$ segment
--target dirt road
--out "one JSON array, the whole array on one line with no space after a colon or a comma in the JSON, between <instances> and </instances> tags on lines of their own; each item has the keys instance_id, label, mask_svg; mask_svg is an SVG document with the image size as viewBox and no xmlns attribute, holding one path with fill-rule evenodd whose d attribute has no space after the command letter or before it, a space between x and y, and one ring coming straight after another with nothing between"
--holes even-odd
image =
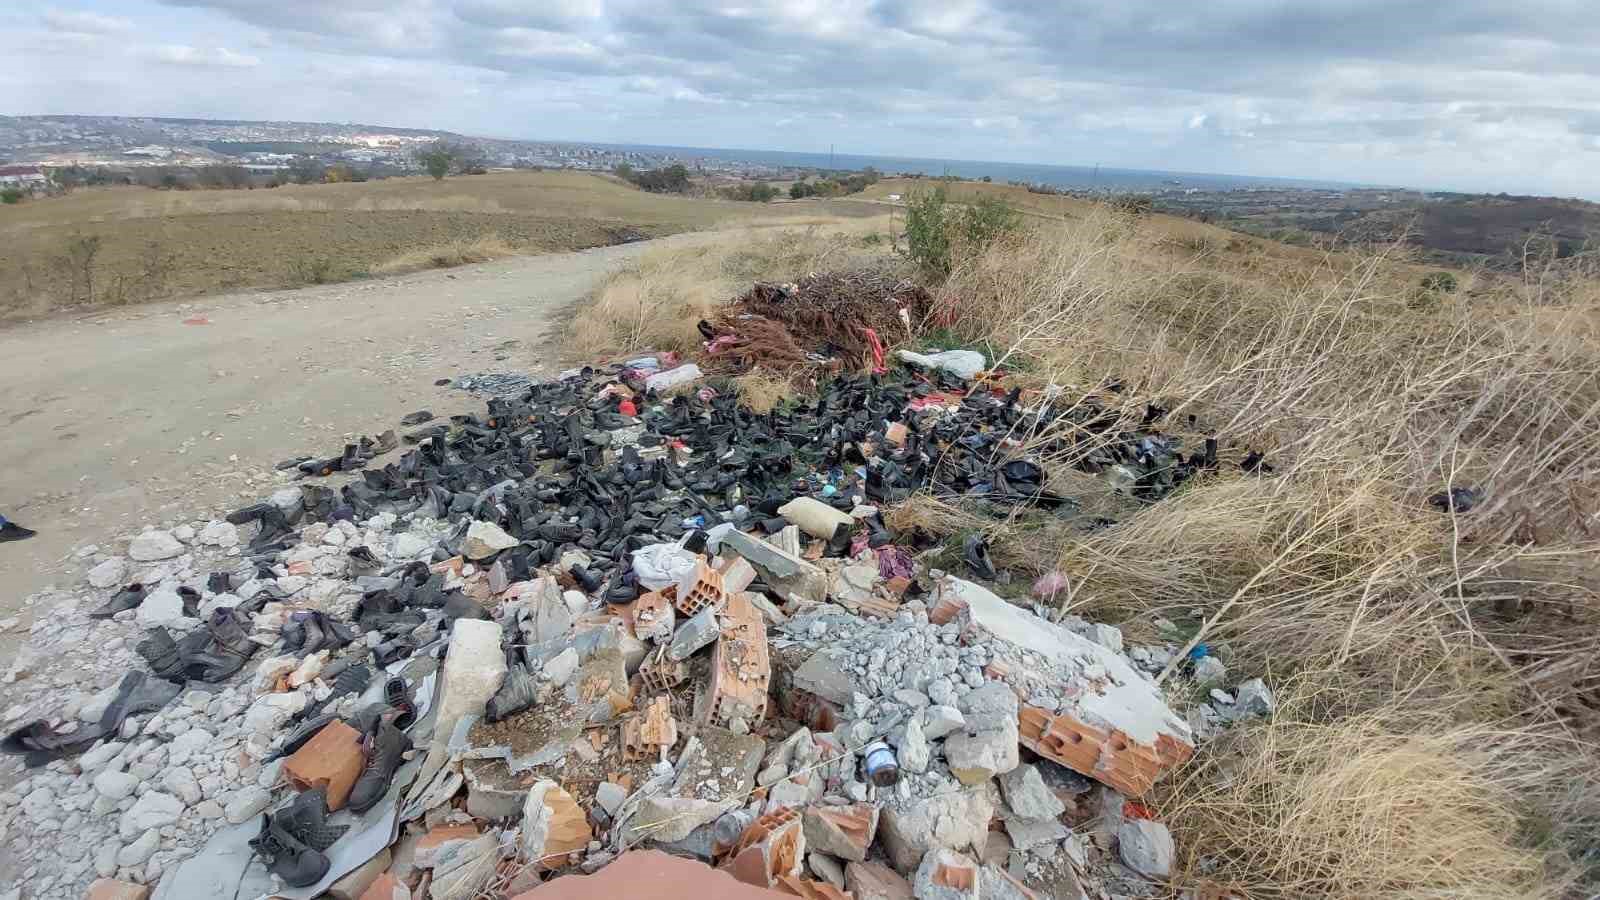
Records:
<instances>
[{"instance_id":1,"label":"dirt road","mask_svg":"<svg viewBox=\"0 0 1600 900\"><path fill-rule=\"evenodd\" d=\"M273 463L297 455L336 452L350 435L376 434L413 409L430 408L441 416L481 407L481 400L433 382L462 374L501 371L553 374L558 368L553 342L560 311L591 288L605 272L653 247L716 239L711 232L586 251L515 259L388 279L269 293L231 294L0 330L0 511L39 532L38 538L0 545L0 618L22 616L10 634L0 635L1 659L32 621L21 600L47 584L70 584L84 570L71 551L92 542L105 547L149 524L191 521L263 496L276 486Z\"/></svg>"}]
</instances>

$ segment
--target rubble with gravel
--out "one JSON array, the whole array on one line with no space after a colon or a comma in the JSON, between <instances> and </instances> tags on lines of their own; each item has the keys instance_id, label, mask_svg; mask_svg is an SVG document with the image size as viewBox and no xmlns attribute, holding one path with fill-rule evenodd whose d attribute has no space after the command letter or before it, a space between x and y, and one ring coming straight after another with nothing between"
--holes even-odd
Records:
<instances>
[{"instance_id":1,"label":"rubble with gravel","mask_svg":"<svg viewBox=\"0 0 1600 900\"><path fill-rule=\"evenodd\" d=\"M1124 815L1125 800L1093 766L1081 771L1029 746L1019 730L1031 708L1065 723L1083 695L1140 689L1161 701L1152 677L1170 664L1178 644L1125 646L1119 629L1031 608L1016 611L1043 631L1069 633L1117 660L1111 676L1096 655L1051 655L969 620L935 622L941 586L969 584L911 559L911 576L884 577L878 551L891 540L857 480L813 477L806 489L831 500L843 523L826 538L799 534L800 510L774 514L734 491L711 504L681 486L672 494L697 513L674 528L644 528L657 559L681 561L659 591L631 581L642 547L574 544L576 521L539 523L507 509L517 487L429 495L403 509L370 497L335 508L327 488L285 482L244 521L186 521L122 537L123 554L86 553L84 586L28 598L43 614L3 675L6 731L37 720L62 736L100 724L125 674L149 668L134 648L152 628L200 635L217 616L240 615L256 648L237 673L212 684L192 679L162 709L124 718L115 734L33 769L0 757L0 844L15 862L22 897L69 900L100 879L155 887L154 896L176 898L197 872L212 873L225 835L253 833L303 790L287 735L316 711L337 717L314 735L355 720L384 680L341 694L335 674L395 654L394 668L425 709L380 812L401 813L395 834L346 868L336 842L338 897L384 876L434 897L536 896L543 879L596 870L647 847L694 858L761 887L923 885L917 896L938 896L964 866L991 896L1049 896L1163 895L1173 864L1172 839L1160 822ZM1272 693L1257 679L1225 692L1226 668L1213 656L1199 656L1191 670L1214 699L1167 718L1193 744L1238 718L1271 714ZM655 428L682 410L658 403L644 429L596 417L579 459L684 459ZM306 654L290 643L291 623L333 621L353 637ZM440 601L377 615L371 598L414 585ZM145 587L139 605L102 620L89 615L130 582ZM880 780L863 756L874 742L887 742L897 772ZM469 389L525 400L529 385L474 380ZM451 439L467 443L504 424L456 422ZM440 434L412 452L451 470ZM489 643L468 653L469 637L482 632ZM531 491L543 474L520 472Z\"/></svg>"}]
</instances>

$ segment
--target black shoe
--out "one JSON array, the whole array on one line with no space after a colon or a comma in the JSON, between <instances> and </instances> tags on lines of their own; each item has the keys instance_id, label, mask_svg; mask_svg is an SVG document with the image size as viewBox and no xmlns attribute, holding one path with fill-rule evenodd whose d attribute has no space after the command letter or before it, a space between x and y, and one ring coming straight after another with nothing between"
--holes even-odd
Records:
<instances>
[{"instance_id":1,"label":"black shoe","mask_svg":"<svg viewBox=\"0 0 1600 900\"><path fill-rule=\"evenodd\" d=\"M576 564L575 564L569 568L569 572L585 593L592 593L598 590L604 582L601 575L591 572Z\"/></svg>"},{"instance_id":2,"label":"black shoe","mask_svg":"<svg viewBox=\"0 0 1600 900\"><path fill-rule=\"evenodd\" d=\"M268 869L291 887L308 887L320 881L327 873L331 863L327 856L296 837L277 821L273 814L264 814L260 834L249 842L253 850L268 861Z\"/></svg>"},{"instance_id":3,"label":"black shoe","mask_svg":"<svg viewBox=\"0 0 1600 900\"><path fill-rule=\"evenodd\" d=\"M979 577L992 581L999 576L990 557L988 541L982 534L974 534L968 536L964 542L963 551L963 557L966 562Z\"/></svg>"},{"instance_id":4,"label":"black shoe","mask_svg":"<svg viewBox=\"0 0 1600 900\"><path fill-rule=\"evenodd\" d=\"M325 787L320 785L302 792L286 805L273 814L273 818L290 834L315 851L327 851L348 829L349 825L333 825L328 822L331 813L328 808Z\"/></svg>"},{"instance_id":5,"label":"black shoe","mask_svg":"<svg viewBox=\"0 0 1600 900\"><path fill-rule=\"evenodd\" d=\"M184 653L184 672L188 678L209 683L220 682L238 672L255 652L259 645L249 639L245 620L232 609L222 608L213 612L203 633L209 637L208 641L194 649L194 653Z\"/></svg>"},{"instance_id":6,"label":"black shoe","mask_svg":"<svg viewBox=\"0 0 1600 900\"><path fill-rule=\"evenodd\" d=\"M381 563L366 545L361 545L347 552L349 573L353 577L376 574L381 568Z\"/></svg>"},{"instance_id":7,"label":"black shoe","mask_svg":"<svg viewBox=\"0 0 1600 900\"><path fill-rule=\"evenodd\" d=\"M464 618L468 619L487 620L492 618L488 611L477 601L460 592L452 592L442 607L446 623Z\"/></svg>"},{"instance_id":8,"label":"black shoe","mask_svg":"<svg viewBox=\"0 0 1600 900\"><path fill-rule=\"evenodd\" d=\"M8 521L0 529L0 542L7 542L24 540L35 536L36 532L12 522Z\"/></svg>"},{"instance_id":9,"label":"black shoe","mask_svg":"<svg viewBox=\"0 0 1600 900\"><path fill-rule=\"evenodd\" d=\"M200 604L202 600L201 594L193 588L186 586L182 586L177 589L177 593L181 601L184 616L191 618L198 617Z\"/></svg>"},{"instance_id":10,"label":"black shoe","mask_svg":"<svg viewBox=\"0 0 1600 900\"><path fill-rule=\"evenodd\" d=\"M124 721L128 716L162 709L182 691L181 685L159 678L153 678L142 672L128 672L119 683L117 693L112 702L108 705L99 722L100 730L109 735L118 733Z\"/></svg>"},{"instance_id":11,"label":"black shoe","mask_svg":"<svg viewBox=\"0 0 1600 900\"><path fill-rule=\"evenodd\" d=\"M416 651L417 647L415 640L408 635L399 637L374 647L371 652L375 663L380 669L396 661L407 658Z\"/></svg>"},{"instance_id":12,"label":"black shoe","mask_svg":"<svg viewBox=\"0 0 1600 900\"><path fill-rule=\"evenodd\" d=\"M493 723L503 720L532 706L537 698L538 680L524 665L517 664L509 667L505 680L499 690L486 703L486 721Z\"/></svg>"},{"instance_id":13,"label":"black shoe","mask_svg":"<svg viewBox=\"0 0 1600 900\"><path fill-rule=\"evenodd\" d=\"M353 784L346 806L354 813L363 813L377 805L389 790L395 773L403 762L403 755L410 746L410 741L394 723L392 712L387 710L378 716L363 740L367 750L366 766Z\"/></svg>"},{"instance_id":14,"label":"black shoe","mask_svg":"<svg viewBox=\"0 0 1600 900\"><path fill-rule=\"evenodd\" d=\"M136 646L136 651L147 663L155 675L168 681L181 684L185 679L185 669L183 657L179 647L165 628L157 627L147 632L147 637Z\"/></svg>"},{"instance_id":15,"label":"black shoe","mask_svg":"<svg viewBox=\"0 0 1600 900\"><path fill-rule=\"evenodd\" d=\"M145 586L140 583L133 583L124 587L99 609L89 613L90 618L103 619L108 619L120 612L135 609L141 604L147 593Z\"/></svg>"},{"instance_id":16,"label":"black shoe","mask_svg":"<svg viewBox=\"0 0 1600 900\"><path fill-rule=\"evenodd\" d=\"M404 732L416 721L416 711L412 694L402 677L391 677L386 680L384 687L385 703L396 712L394 719L395 726Z\"/></svg>"}]
</instances>

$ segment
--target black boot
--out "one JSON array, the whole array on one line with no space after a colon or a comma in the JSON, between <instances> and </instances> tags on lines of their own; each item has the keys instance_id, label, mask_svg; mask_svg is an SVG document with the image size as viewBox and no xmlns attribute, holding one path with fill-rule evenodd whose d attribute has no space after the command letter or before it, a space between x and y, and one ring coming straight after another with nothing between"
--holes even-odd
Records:
<instances>
[{"instance_id":1,"label":"black boot","mask_svg":"<svg viewBox=\"0 0 1600 900\"><path fill-rule=\"evenodd\" d=\"M261 832L249 842L254 851L267 860L269 870L291 887L308 887L320 881L327 873L331 863L327 856L294 836L269 813L262 818Z\"/></svg>"},{"instance_id":2,"label":"black boot","mask_svg":"<svg viewBox=\"0 0 1600 900\"><path fill-rule=\"evenodd\" d=\"M108 619L120 612L135 609L141 604L148 591L142 583L131 583L123 588L116 594L102 607L89 613L90 618L103 619Z\"/></svg>"},{"instance_id":3,"label":"black boot","mask_svg":"<svg viewBox=\"0 0 1600 900\"><path fill-rule=\"evenodd\" d=\"M325 787L317 786L299 794L288 804L273 814L278 823L293 836L312 849L320 852L328 850L348 829L349 825L332 825L328 821L331 814L327 804Z\"/></svg>"},{"instance_id":4,"label":"black boot","mask_svg":"<svg viewBox=\"0 0 1600 900\"><path fill-rule=\"evenodd\" d=\"M394 711L386 708L376 717L363 741L367 749L366 766L356 780L348 797L347 806L354 813L363 813L378 804L389 790L395 773L403 762L403 755L410 746L410 741L394 723Z\"/></svg>"},{"instance_id":5,"label":"black boot","mask_svg":"<svg viewBox=\"0 0 1600 900\"><path fill-rule=\"evenodd\" d=\"M486 703L486 720L491 723L500 721L532 706L537 697L538 682L536 678L525 666L518 663L510 666L502 686Z\"/></svg>"},{"instance_id":6,"label":"black boot","mask_svg":"<svg viewBox=\"0 0 1600 900\"><path fill-rule=\"evenodd\" d=\"M0 542L8 542L24 540L35 536L36 532L7 520L4 525L0 525Z\"/></svg>"},{"instance_id":7,"label":"black boot","mask_svg":"<svg viewBox=\"0 0 1600 900\"><path fill-rule=\"evenodd\" d=\"M181 586L177 589L177 593L180 598L184 616L191 618L198 617L200 604L202 600L201 594L193 588L186 586Z\"/></svg>"},{"instance_id":8,"label":"black boot","mask_svg":"<svg viewBox=\"0 0 1600 900\"><path fill-rule=\"evenodd\" d=\"M184 670L188 678L211 683L220 682L238 672L255 652L259 645L249 639L245 620L231 609L223 608L213 612L206 626L210 641L196 648L194 653L185 653Z\"/></svg>"},{"instance_id":9,"label":"black boot","mask_svg":"<svg viewBox=\"0 0 1600 900\"><path fill-rule=\"evenodd\" d=\"M136 651L147 663L154 674L165 680L181 684L185 679L184 662L179 647L165 628L157 627L147 632L147 637L136 646Z\"/></svg>"}]
</instances>

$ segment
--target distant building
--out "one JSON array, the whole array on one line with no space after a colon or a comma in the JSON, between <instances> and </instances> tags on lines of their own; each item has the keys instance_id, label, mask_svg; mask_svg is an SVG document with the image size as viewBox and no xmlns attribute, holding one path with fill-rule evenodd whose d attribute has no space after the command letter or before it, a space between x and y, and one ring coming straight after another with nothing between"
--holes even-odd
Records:
<instances>
[{"instance_id":1,"label":"distant building","mask_svg":"<svg viewBox=\"0 0 1600 900\"><path fill-rule=\"evenodd\" d=\"M24 187L28 188L43 187L48 183L48 179L38 166L0 166L0 186L13 187Z\"/></svg>"}]
</instances>

